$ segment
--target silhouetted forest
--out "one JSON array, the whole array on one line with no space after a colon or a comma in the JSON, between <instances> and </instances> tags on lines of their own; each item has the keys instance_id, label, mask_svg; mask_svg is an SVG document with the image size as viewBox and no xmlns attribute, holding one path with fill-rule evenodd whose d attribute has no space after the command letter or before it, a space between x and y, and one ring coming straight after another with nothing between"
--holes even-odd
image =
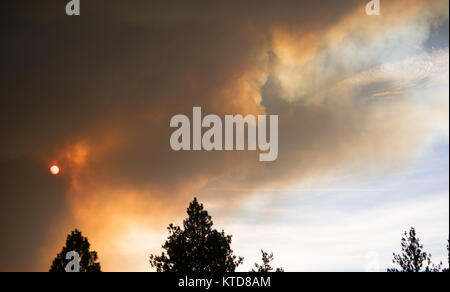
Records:
<instances>
[{"instance_id":1,"label":"silhouetted forest","mask_svg":"<svg viewBox=\"0 0 450 292\"><path fill-rule=\"evenodd\" d=\"M201 272L212 272L216 273L233 272L243 263L244 258L236 256L231 248L232 236L213 228L213 222L211 217L195 197L187 209L187 217L183 222L182 227L171 224L168 226L169 236L162 246L163 252L159 255L150 255L149 260L150 266L155 268L157 272L180 272L184 273ZM401 239L401 254L393 253L393 262L397 267L387 268L387 272L449 272L448 267L444 268L444 263L434 264L430 253L426 252L417 235L415 228L410 228ZM81 232L76 229L67 236L66 244L58 254L51 265L50 272L66 272L68 264L74 261L74 257L66 255L74 250L79 256L79 263L78 267L80 272L102 272L96 251L90 251L90 245L88 239L82 236ZM254 268L249 272L284 272L283 268L274 268L270 265L274 259L274 255L261 249L262 262L254 264ZM447 241L447 253L449 250L449 245ZM450 253L448 259L450 263Z\"/></svg>"}]
</instances>

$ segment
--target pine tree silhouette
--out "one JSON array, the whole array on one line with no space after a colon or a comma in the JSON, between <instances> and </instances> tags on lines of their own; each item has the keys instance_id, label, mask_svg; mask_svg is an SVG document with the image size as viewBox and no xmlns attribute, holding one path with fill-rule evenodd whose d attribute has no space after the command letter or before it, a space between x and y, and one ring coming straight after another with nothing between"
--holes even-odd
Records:
<instances>
[{"instance_id":1,"label":"pine tree silhouette","mask_svg":"<svg viewBox=\"0 0 450 292\"><path fill-rule=\"evenodd\" d=\"M253 269L249 272L272 272L274 268L270 265L271 263L274 259L273 253L269 254L263 250L261 250L262 256L262 264L255 263L256 270L254 269ZM276 272L284 272L284 269L282 268L278 268L277 267Z\"/></svg>"},{"instance_id":2,"label":"pine tree silhouette","mask_svg":"<svg viewBox=\"0 0 450 292\"><path fill-rule=\"evenodd\" d=\"M232 236L225 235L224 231L220 232L212 228L213 222L207 211L204 209L203 204L199 204L196 198L191 202L187 210L188 218L183 221L183 228L170 224L168 228L170 236L162 247L165 251L160 256L150 255L150 264L159 272L234 272L237 267L243 262L243 258L237 258L231 249Z\"/></svg>"},{"instance_id":3,"label":"pine tree silhouette","mask_svg":"<svg viewBox=\"0 0 450 292\"><path fill-rule=\"evenodd\" d=\"M393 268L388 270L388 272L439 272L441 269L441 265L435 266L432 262L431 258L431 254L423 251L423 246L420 242L420 240L417 236L415 229L411 228L409 232L405 232L401 240L402 252L401 254L393 254L394 256L393 263L399 265L401 269Z\"/></svg>"},{"instance_id":4,"label":"pine tree silhouette","mask_svg":"<svg viewBox=\"0 0 450 292\"><path fill-rule=\"evenodd\" d=\"M49 271L52 272L66 272L65 268L67 264L70 260L65 259L68 252L74 251L79 254L80 264L80 272L101 272L101 268L100 263L97 262L98 258L96 251L90 251L90 244L87 238L82 236L81 232L76 229L72 233L67 236L66 245L62 249L62 250L56 257L53 262Z\"/></svg>"}]
</instances>

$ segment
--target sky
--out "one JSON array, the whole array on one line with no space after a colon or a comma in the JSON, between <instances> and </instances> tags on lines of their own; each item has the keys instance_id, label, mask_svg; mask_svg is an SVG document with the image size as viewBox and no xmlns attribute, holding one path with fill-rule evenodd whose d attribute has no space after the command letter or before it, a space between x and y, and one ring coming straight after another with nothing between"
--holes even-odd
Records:
<instances>
[{"instance_id":1,"label":"sky","mask_svg":"<svg viewBox=\"0 0 450 292\"><path fill-rule=\"evenodd\" d=\"M181 224L190 201L197 196L212 216L216 228L233 235L232 250L246 259L238 271L248 271L259 258L261 249L275 253L274 265L289 271L383 271L392 266L392 252L399 252L401 233L413 226L435 261L446 261L449 230L449 2L444 0L381 0L381 16L368 16L365 12L366 0L331 1L143 1L81 1L81 16L65 16L65 1L17 1L9 1L1 11L0 146L0 271L46 271L72 229L78 228L87 236L105 271L150 271L149 254L161 252L169 223ZM260 162L256 151L207 152L203 151L173 151L170 146L170 118L178 114L191 115L194 106L201 106L203 114L279 115L279 148L277 161ZM60 166L61 174L52 177L48 168L55 163Z\"/></svg>"}]
</instances>

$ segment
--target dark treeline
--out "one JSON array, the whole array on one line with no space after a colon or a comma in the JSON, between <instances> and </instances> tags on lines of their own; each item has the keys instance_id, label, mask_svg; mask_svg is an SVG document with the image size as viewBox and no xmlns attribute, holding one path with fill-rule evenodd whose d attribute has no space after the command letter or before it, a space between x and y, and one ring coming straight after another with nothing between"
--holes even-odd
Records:
<instances>
[{"instance_id":1,"label":"dark treeline","mask_svg":"<svg viewBox=\"0 0 450 292\"><path fill-rule=\"evenodd\" d=\"M199 272L213 272L217 273L234 272L243 262L245 258L236 256L231 248L232 236L213 228L213 222L211 217L195 197L187 209L187 217L181 226L168 225L169 237L162 246L163 252L159 255L150 255L149 264L159 272L180 272L184 273ZM50 272L59 272L72 271L75 267L81 272L102 272L96 251L90 251L90 245L88 239L82 236L81 232L76 229L67 237L66 244L58 254L51 265ZM397 267L387 269L388 272L449 272L448 268L444 268L442 263L434 264L431 259L431 254L426 252L417 235L415 229L411 228L409 232L405 232L401 240L402 253L393 255L393 262ZM254 264L254 268L249 272L284 272L283 268L274 268L270 265L274 259L274 254L261 250L262 262ZM79 257L77 260L70 252L77 252ZM67 267L75 261L76 265ZM447 244L447 252L450 245Z\"/></svg>"}]
</instances>

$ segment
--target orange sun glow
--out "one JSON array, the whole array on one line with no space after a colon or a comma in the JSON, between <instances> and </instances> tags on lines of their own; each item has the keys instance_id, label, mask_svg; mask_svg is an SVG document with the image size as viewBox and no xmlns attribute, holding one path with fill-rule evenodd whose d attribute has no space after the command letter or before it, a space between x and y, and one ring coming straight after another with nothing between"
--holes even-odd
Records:
<instances>
[{"instance_id":1,"label":"orange sun glow","mask_svg":"<svg viewBox=\"0 0 450 292\"><path fill-rule=\"evenodd\" d=\"M53 165L50 167L50 171L52 175L58 175L60 173L60 169L57 165Z\"/></svg>"}]
</instances>

